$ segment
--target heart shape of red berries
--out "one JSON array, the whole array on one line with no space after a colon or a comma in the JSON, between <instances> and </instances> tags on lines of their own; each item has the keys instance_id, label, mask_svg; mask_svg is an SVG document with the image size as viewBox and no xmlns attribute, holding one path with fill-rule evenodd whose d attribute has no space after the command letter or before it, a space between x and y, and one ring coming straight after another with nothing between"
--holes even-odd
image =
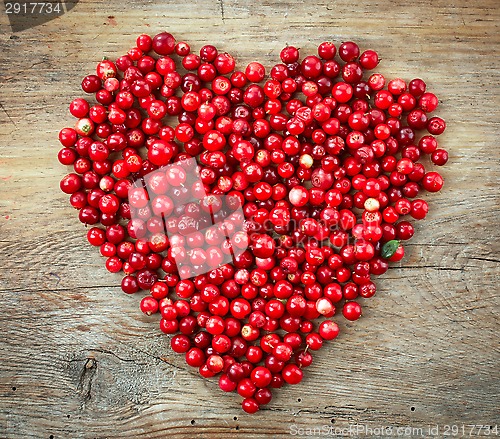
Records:
<instances>
[{"instance_id":1,"label":"heart shape of red berries","mask_svg":"<svg viewBox=\"0 0 500 439\"><path fill-rule=\"evenodd\" d=\"M446 124L440 117L429 117L439 103L421 79L388 81L381 74L364 75L378 65L378 54L370 49L361 53L355 42L344 42L338 48L330 41L318 45L318 54L299 59L299 51L290 45L281 51L281 63L274 66L264 84L265 70L261 63L251 62L243 72L235 70L235 58L207 44L197 53L165 31L153 37L139 35L136 46L113 62L105 60L98 64L96 74L83 78L82 90L95 96L95 105L80 97L70 103L70 113L79 119L74 127L60 130L59 161L75 170L63 178L60 186L79 213L79 220L89 226L88 241L99 248L111 273L125 272L121 287L126 294L146 290L140 309L147 315L160 315L160 329L171 336L171 347L205 378L218 376L220 389L237 392L243 397L242 408L251 414L272 400L271 390L300 382L314 352L340 333L334 316L338 307L345 318L352 321L361 317L361 301L374 296L376 288L370 276L384 274L390 261L399 261L405 253L401 242L412 237L415 229L403 216L424 219L429 205L417 196L423 191L436 192L444 185L438 172L427 172L419 160L428 153L434 165L444 165L449 158L434 136L443 133Z\"/></svg>"}]
</instances>

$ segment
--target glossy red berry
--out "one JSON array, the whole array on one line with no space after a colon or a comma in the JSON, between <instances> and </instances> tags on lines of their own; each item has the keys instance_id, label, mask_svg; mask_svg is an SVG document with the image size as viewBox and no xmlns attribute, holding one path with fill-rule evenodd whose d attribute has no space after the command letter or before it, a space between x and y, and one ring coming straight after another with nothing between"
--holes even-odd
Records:
<instances>
[{"instance_id":1,"label":"glossy red berry","mask_svg":"<svg viewBox=\"0 0 500 439\"><path fill-rule=\"evenodd\" d=\"M289 364L284 367L284 368L282 372L283 379L289 384L295 385L301 382L303 377L303 373L302 371L297 365L293 364Z\"/></svg>"},{"instance_id":2,"label":"glossy red berry","mask_svg":"<svg viewBox=\"0 0 500 439\"><path fill-rule=\"evenodd\" d=\"M175 49L175 39L170 33L166 32L161 33L156 35L152 40L152 49L160 55L169 55L173 53Z\"/></svg>"},{"instance_id":3,"label":"glossy red berry","mask_svg":"<svg viewBox=\"0 0 500 439\"><path fill-rule=\"evenodd\" d=\"M345 318L351 321L358 320L361 315L362 312L361 307L357 302L351 301L353 302L346 302L343 308L342 312Z\"/></svg>"}]
</instances>

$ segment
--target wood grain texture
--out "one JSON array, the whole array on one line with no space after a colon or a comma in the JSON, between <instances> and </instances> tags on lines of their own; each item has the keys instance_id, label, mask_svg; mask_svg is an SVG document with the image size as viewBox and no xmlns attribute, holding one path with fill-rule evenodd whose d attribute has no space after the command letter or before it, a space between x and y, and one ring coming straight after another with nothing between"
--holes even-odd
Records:
<instances>
[{"instance_id":1,"label":"wood grain texture","mask_svg":"<svg viewBox=\"0 0 500 439\"><path fill-rule=\"evenodd\" d=\"M70 13L36 28L12 35L5 13L0 14L0 307L0 438L164 438L235 438L287 437L301 427L319 437L325 426L346 428L350 425L423 427L443 425L500 424L498 397L500 388L498 331L500 235L499 206L500 9L496 0L454 1L435 0L361 2L315 0L311 2L219 0L193 2L80 1ZM240 411L238 396L222 394L215 381L200 380L169 347L168 338L159 333L155 317L147 318L138 311L140 296L129 297L119 292L119 276L108 275L98 254L85 243L85 232L57 185L64 171L56 161L58 129L72 122L66 108L71 99L79 95L79 81L105 55L115 58L134 44L136 34L146 32L153 34L166 28L196 49L208 41L236 55L241 65L256 58L272 66L286 42L310 52L323 40L360 42L361 47L378 49L383 61L378 71L394 77L422 77L441 99L439 114L447 120L449 128L440 141L450 152L450 163L442 170L447 183L443 192L428 197L432 209L426 221L418 224L406 258L378 281L378 295L366 303L364 318L354 324L343 324L341 338L318 354L300 386L280 390L270 406L251 417Z\"/></svg>"}]
</instances>

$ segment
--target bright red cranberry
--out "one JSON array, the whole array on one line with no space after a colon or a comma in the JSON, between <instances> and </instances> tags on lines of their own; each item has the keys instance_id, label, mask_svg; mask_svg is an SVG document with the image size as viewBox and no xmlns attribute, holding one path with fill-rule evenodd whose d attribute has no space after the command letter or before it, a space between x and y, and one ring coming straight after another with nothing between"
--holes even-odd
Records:
<instances>
[{"instance_id":1,"label":"bright red cranberry","mask_svg":"<svg viewBox=\"0 0 500 439\"><path fill-rule=\"evenodd\" d=\"M303 377L303 373L302 371L297 365L293 364L289 364L284 367L284 368L282 372L283 379L289 384L293 384L291 385L297 384L301 382Z\"/></svg>"},{"instance_id":2,"label":"bright red cranberry","mask_svg":"<svg viewBox=\"0 0 500 439\"><path fill-rule=\"evenodd\" d=\"M360 52L359 48L357 44L353 42L343 42L339 47L339 55L342 60L346 62L351 62L353 61L359 56Z\"/></svg>"},{"instance_id":3,"label":"bright red cranberry","mask_svg":"<svg viewBox=\"0 0 500 439\"><path fill-rule=\"evenodd\" d=\"M334 322L330 320L325 320L320 324L319 329L319 333L322 338L326 340L331 340L337 337L339 333L339 329L338 325Z\"/></svg>"},{"instance_id":4,"label":"bright red cranberry","mask_svg":"<svg viewBox=\"0 0 500 439\"><path fill-rule=\"evenodd\" d=\"M156 35L152 40L152 49L160 55L167 55L172 54L175 50L175 38L171 34L166 32L161 33Z\"/></svg>"},{"instance_id":5,"label":"bright red cranberry","mask_svg":"<svg viewBox=\"0 0 500 439\"><path fill-rule=\"evenodd\" d=\"M423 111L427 113L431 113L432 112L437 108L438 104L438 100L436 96L432 93L423 93L420 97L418 102Z\"/></svg>"},{"instance_id":6,"label":"bright red cranberry","mask_svg":"<svg viewBox=\"0 0 500 439\"><path fill-rule=\"evenodd\" d=\"M448 154L446 150L442 149L436 149L431 155L431 161L436 165L441 166L445 165L448 161Z\"/></svg>"},{"instance_id":7,"label":"bright red cranberry","mask_svg":"<svg viewBox=\"0 0 500 439\"><path fill-rule=\"evenodd\" d=\"M422 180L422 184L425 189L430 192L436 192L440 191L444 184L444 181L440 174L436 172L429 172L424 175L424 176Z\"/></svg>"},{"instance_id":8,"label":"bright red cranberry","mask_svg":"<svg viewBox=\"0 0 500 439\"><path fill-rule=\"evenodd\" d=\"M362 312L361 307L357 302L351 301L353 302L346 302L343 308L342 312L345 318L351 321L358 320L361 315Z\"/></svg>"},{"instance_id":9,"label":"bright red cranberry","mask_svg":"<svg viewBox=\"0 0 500 439\"><path fill-rule=\"evenodd\" d=\"M378 53L372 50L366 50L361 54L359 58L359 62L363 68L367 70L372 70L378 65L379 61Z\"/></svg>"},{"instance_id":10,"label":"bright red cranberry","mask_svg":"<svg viewBox=\"0 0 500 439\"><path fill-rule=\"evenodd\" d=\"M228 53L224 53L216 56L214 60L214 64L218 72L223 75L231 73L234 70L235 66L235 61L233 57L229 54Z\"/></svg>"}]
</instances>

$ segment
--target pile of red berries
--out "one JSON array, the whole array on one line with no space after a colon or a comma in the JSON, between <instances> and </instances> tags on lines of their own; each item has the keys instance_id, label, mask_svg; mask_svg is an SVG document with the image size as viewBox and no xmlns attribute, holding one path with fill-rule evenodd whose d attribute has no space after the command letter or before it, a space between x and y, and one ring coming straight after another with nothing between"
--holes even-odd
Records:
<instances>
[{"instance_id":1,"label":"pile of red berries","mask_svg":"<svg viewBox=\"0 0 500 439\"><path fill-rule=\"evenodd\" d=\"M96 100L77 98L70 103L70 113L78 119L74 128L60 130L59 162L74 168L59 184L88 229L88 241L99 248L110 273L125 272L121 287L126 294L146 290L150 293L142 299L141 310L148 315L160 313L160 330L173 336L170 343L175 352L185 354L186 362L204 377L218 376L221 390L236 391L243 397L242 408L251 414L272 400L271 389L300 382L314 352L340 332L332 318L340 307L345 318L352 321L361 317L360 299L372 297L377 289L371 278L387 271L389 261L400 261L404 254L402 242L413 237L414 227L406 218L424 219L429 204L418 196L424 191L437 192L444 186L440 173L426 170L420 159L429 154L431 165L444 165L449 157L435 138L445 130L445 120L432 115L439 101L422 80L386 79L381 73L366 74L378 65L378 54L370 49L362 52L354 42L320 44L316 54L300 59L299 50L289 45L280 52L281 62L273 67L267 80L264 66L255 61L239 72L232 56L206 44L195 54L186 42L176 42L171 34L164 32L155 36L139 35L136 46L115 61L105 60L98 64L96 74L84 77L81 88ZM230 263L217 267L216 251L208 259L212 264L207 272L188 278L180 275L176 262L178 257L189 258L193 265L207 261L207 255L199 250L201 241L229 252L232 246L212 232L183 235L180 222L175 237L166 235L155 217L148 216L141 225L152 233L153 239L139 234L137 224L131 220L131 210L142 205L144 195L134 191L134 182L169 164L195 157L202 184L185 187L175 171L157 180L152 209L167 209L166 188L174 185L179 196L200 191L210 195L211 206L223 195L243 208L246 237L238 238L247 248ZM196 222L197 203L170 207Z\"/></svg>"}]
</instances>

